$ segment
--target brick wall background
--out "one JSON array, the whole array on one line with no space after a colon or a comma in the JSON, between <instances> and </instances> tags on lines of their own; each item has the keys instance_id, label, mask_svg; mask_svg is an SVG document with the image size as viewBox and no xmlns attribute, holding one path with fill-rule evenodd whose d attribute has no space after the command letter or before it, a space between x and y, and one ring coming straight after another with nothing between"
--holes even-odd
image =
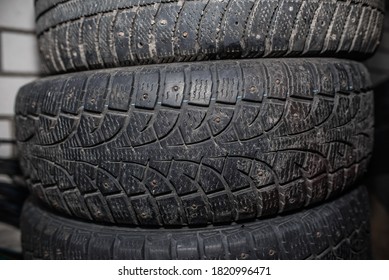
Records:
<instances>
[{"instance_id":1,"label":"brick wall background","mask_svg":"<svg viewBox=\"0 0 389 280\"><path fill-rule=\"evenodd\" d=\"M16 156L13 119L14 103L15 97L18 90L21 86L35 79L39 76L39 67L37 47L34 31L34 10L33 6L34 0L0 0L0 158L12 158ZM21 252L20 237L20 231L13 227L0 223L0 248L12 250L17 252ZM12 183L11 179L0 174L0 181L5 182Z\"/></svg>"},{"instance_id":2,"label":"brick wall background","mask_svg":"<svg viewBox=\"0 0 389 280\"><path fill-rule=\"evenodd\" d=\"M35 79L39 76L39 63L36 40L34 32L34 15L33 0L0 0L0 158L7 158L15 156L15 146L13 142L14 137L13 120L14 102L17 91L23 85Z\"/></svg>"}]
</instances>

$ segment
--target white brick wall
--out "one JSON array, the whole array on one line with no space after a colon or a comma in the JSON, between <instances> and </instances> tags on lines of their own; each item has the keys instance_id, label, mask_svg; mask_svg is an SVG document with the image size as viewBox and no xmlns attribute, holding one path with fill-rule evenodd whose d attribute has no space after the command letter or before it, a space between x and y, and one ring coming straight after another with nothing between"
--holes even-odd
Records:
<instances>
[{"instance_id":1,"label":"white brick wall","mask_svg":"<svg viewBox=\"0 0 389 280\"><path fill-rule=\"evenodd\" d=\"M39 65L36 38L34 32L34 0L0 0L0 154L0 158L10 157L15 155L15 148L13 144L2 144L1 140L10 140L14 139L14 131L12 121L14 109L14 102L18 89L23 85L36 79L39 75Z\"/></svg>"},{"instance_id":2,"label":"white brick wall","mask_svg":"<svg viewBox=\"0 0 389 280\"><path fill-rule=\"evenodd\" d=\"M7 76L2 76L0 75L0 115L12 116L14 112L14 102L16 94L18 90L21 86L34 80L36 77L29 77ZM0 132L1 134L1 129Z\"/></svg>"},{"instance_id":3,"label":"white brick wall","mask_svg":"<svg viewBox=\"0 0 389 280\"><path fill-rule=\"evenodd\" d=\"M0 27L5 28L9 28L21 30L25 30L34 31L34 0L0 0Z\"/></svg>"},{"instance_id":4,"label":"white brick wall","mask_svg":"<svg viewBox=\"0 0 389 280\"><path fill-rule=\"evenodd\" d=\"M4 140L10 140L14 139L14 127L12 122L10 118L7 118L3 117L0 121L0 138ZM0 145L0 152L1 158L9 158L13 156L14 156L14 151L13 146L15 146L11 143L3 143L1 144ZM0 178L0 181L3 182L2 178ZM1 177L1 173L0 176Z\"/></svg>"},{"instance_id":5,"label":"white brick wall","mask_svg":"<svg viewBox=\"0 0 389 280\"><path fill-rule=\"evenodd\" d=\"M9 120L10 119L4 119L0 120L0 135L2 139L8 140L12 140L13 138L14 132L14 128L12 124Z\"/></svg>"},{"instance_id":6,"label":"white brick wall","mask_svg":"<svg viewBox=\"0 0 389 280\"><path fill-rule=\"evenodd\" d=\"M22 33L8 32L5 31L0 34L1 48L1 68L3 72L31 73L35 74L39 72L39 59L37 49L37 45L36 36L33 34L26 34Z\"/></svg>"}]
</instances>

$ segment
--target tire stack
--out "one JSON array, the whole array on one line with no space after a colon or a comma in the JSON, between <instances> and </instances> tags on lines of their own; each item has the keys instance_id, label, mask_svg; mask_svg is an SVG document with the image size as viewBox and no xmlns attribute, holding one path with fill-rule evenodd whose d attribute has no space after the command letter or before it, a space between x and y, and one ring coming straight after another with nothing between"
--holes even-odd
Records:
<instances>
[{"instance_id":1,"label":"tire stack","mask_svg":"<svg viewBox=\"0 0 389 280\"><path fill-rule=\"evenodd\" d=\"M363 59L371 55L379 44L383 19L384 1L378 0L192 0L123 0L119 1L87 0L36 0L37 32L42 60L47 74L55 74L27 85L20 90L16 103L17 140L21 153L21 164L32 194L23 211L22 224L24 257L28 259L365 259L370 257L367 190L358 186L358 179L365 173L372 150L373 136L373 98L369 73L361 63L346 59Z\"/></svg>"}]
</instances>

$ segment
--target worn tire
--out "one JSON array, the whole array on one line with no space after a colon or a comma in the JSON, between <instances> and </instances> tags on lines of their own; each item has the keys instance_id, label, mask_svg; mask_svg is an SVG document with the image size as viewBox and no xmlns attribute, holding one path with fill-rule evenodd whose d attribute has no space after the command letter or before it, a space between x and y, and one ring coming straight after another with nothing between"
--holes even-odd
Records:
<instances>
[{"instance_id":1,"label":"worn tire","mask_svg":"<svg viewBox=\"0 0 389 280\"><path fill-rule=\"evenodd\" d=\"M31 83L20 90L16 102L16 131L22 168L29 181L31 192L46 204L69 215L100 222L159 226L168 225L204 225L210 223L224 223L273 215L323 201L348 189L366 169L373 142L373 97L368 74L362 64L350 61L331 59L259 59L250 60L171 64L93 71L47 78Z\"/></svg>"},{"instance_id":2,"label":"worn tire","mask_svg":"<svg viewBox=\"0 0 389 280\"><path fill-rule=\"evenodd\" d=\"M161 229L151 229L120 227L99 225L65 218L49 212L29 201L25 205L21 222L23 252L26 259L366 259L370 259L369 222L369 212L367 192L363 186L338 199L311 209L284 216L249 223L226 226L211 226L204 228Z\"/></svg>"},{"instance_id":3,"label":"worn tire","mask_svg":"<svg viewBox=\"0 0 389 280\"><path fill-rule=\"evenodd\" d=\"M384 0L378 0L211 0L182 0L123 0L119 1L87 0L54 0L36 2L37 31L40 51L47 73L54 73L101 68L156 63L217 59L236 58L310 56L335 56L361 59L370 56L379 44L383 20Z\"/></svg>"}]
</instances>

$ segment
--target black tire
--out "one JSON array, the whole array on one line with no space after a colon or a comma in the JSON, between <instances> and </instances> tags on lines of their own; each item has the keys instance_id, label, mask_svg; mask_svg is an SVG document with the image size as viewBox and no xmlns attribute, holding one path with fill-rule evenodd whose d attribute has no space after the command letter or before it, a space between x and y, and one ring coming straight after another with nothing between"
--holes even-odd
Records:
<instances>
[{"instance_id":1,"label":"black tire","mask_svg":"<svg viewBox=\"0 0 389 280\"><path fill-rule=\"evenodd\" d=\"M39 40L40 51L47 73L55 73L91 69L155 63L233 58L313 56L332 56L363 59L371 55L379 44L382 27L384 0L356 0L352 1L336 0L243 0L210 0L206 1L148 0L99 1L93 0L54 0L52 1L37 1L37 33Z\"/></svg>"},{"instance_id":2,"label":"black tire","mask_svg":"<svg viewBox=\"0 0 389 280\"><path fill-rule=\"evenodd\" d=\"M131 228L99 225L68 219L46 211L30 201L26 203L23 211L21 227L22 231L22 245L25 259L370 259L368 196L364 186L336 200L314 208L293 214L255 222L228 226L211 226L204 228L162 229L153 229Z\"/></svg>"},{"instance_id":3,"label":"black tire","mask_svg":"<svg viewBox=\"0 0 389 280\"><path fill-rule=\"evenodd\" d=\"M145 225L202 225L210 223L223 223L272 215L323 201L348 189L366 169L373 142L373 96L369 88L369 76L362 64L344 60L328 59L260 59L250 60L171 64L79 73L47 78L32 83L22 88L16 99L16 132L21 158L22 169L28 178L31 192L47 205L69 215L100 222Z\"/></svg>"}]
</instances>

